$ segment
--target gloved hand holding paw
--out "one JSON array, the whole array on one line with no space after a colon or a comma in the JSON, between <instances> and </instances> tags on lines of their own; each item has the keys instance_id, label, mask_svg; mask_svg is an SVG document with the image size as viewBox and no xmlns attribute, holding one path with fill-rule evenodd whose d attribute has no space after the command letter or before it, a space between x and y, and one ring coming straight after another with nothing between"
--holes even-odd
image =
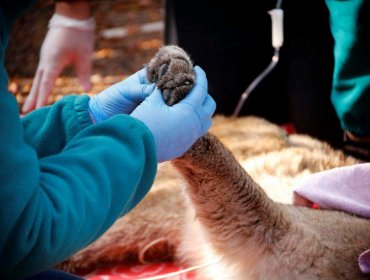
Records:
<instances>
[{"instance_id":1,"label":"gloved hand holding paw","mask_svg":"<svg viewBox=\"0 0 370 280\"><path fill-rule=\"evenodd\" d=\"M161 162L173 159L182 155L194 144L196 140L205 134L211 126L211 118L216 108L215 100L208 94L208 83L204 71L199 67L195 67L196 80L194 87L186 97L178 103L172 106L168 106L164 101L160 90L156 88L154 92L148 97L132 112L131 116L140 120L147 126L152 133L156 142L157 152L157 161Z\"/></svg>"},{"instance_id":2,"label":"gloved hand holding paw","mask_svg":"<svg viewBox=\"0 0 370 280\"><path fill-rule=\"evenodd\" d=\"M89 106L89 110L95 122L103 121L116 114L131 114L134 109L147 97L155 90L155 85L149 83L146 77L147 75L146 68L144 68L124 80L109 87L96 96L90 99Z\"/></svg>"}]
</instances>

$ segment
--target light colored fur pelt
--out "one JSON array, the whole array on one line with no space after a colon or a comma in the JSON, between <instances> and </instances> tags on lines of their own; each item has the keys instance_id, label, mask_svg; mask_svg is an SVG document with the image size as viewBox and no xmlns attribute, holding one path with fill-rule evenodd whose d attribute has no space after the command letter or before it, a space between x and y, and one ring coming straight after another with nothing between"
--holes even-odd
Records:
<instances>
[{"instance_id":1,"label":"light colored fur pelt","mask_svg":"<svg viewBox=\"0 0 370 280\"><path fill-rule=\"evenodd\" d=\"M159 165L157 176L152 189L141 203L127 215L119 220L100 238L64 262L57 266L69 272L87 272L101 266L110 265L126 262L157 262L165 260L178 260L177 251L185 219L186 208L182 192L184 180L170 163L163 163ZM357 160L346 156L340 151L332 149L329 145L305 135L293 134L289 135L281 128L263 119L251 116L236 118L216 116L210 131L219 138L224 145L229 148L237 159L253 179L263 187L269 197L278 202L291 203L291 195L292 187L300 180L313 173L336 167L355 164Z\"/></svg>"}]
</instances>

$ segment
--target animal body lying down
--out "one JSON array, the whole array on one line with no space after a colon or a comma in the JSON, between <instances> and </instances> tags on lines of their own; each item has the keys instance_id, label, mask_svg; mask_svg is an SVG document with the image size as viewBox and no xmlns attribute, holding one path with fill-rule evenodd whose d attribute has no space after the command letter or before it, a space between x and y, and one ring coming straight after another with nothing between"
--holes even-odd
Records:
<instances>
[{"instance_id":1,"label":"animal body lying down","mask_svg":"<svg viewBox=\"0 0 370 280\"><path fill-rule=\"evenodd\" d=\"M370 246L370 221L354 217L348 214L334 211L317 210L278 203L270 199L263 190L247 173L233 156L215 136L208 134L196 142L192 148L182 157L172 162L184 177L187 183L186 192L192 205L188 208L193 210L182 239L179 254L193 264L211 263L204 271L205 279L366 279L366 275L361 274L358 265L358 256Z\"/></svg>"},{"instance_id":2,"label":"animal body lying down","mask_svg":"<svg viewBox=\"0 0 370 280\"><path fill-rule=\"evenodd\" d=\"M217 117L218 133L212 131L201 138L181 157L171 162L185 182L184 192L179 192L180 180L168 164L165 169L160 169L156 183L163 188L154 188L137 208L117 223L101 238L63 264L64 269L71 270L99 263L112 263L132 257L143 260L163 257L167 254L182 263L189 265L209 264L197 272L200 279L366 279L370 277L361 273L358 264L358 256L370 246L370 221L340 211L318 210L288 205L290 188L297 180L312 173L339 166L354 164L356 160L344 156L341 152L331 149L328 145L305 136L288 136L280 128L263 120L251 117L237 120ZM161 49L149 64L149 77L166 93L165 100L174 104L184 97L183 90L176 91L177 85L182 86L185 91L190 91L193 82L191 61L185 52L175 46L168 46ZM161 170L170 174L168 180L160 181ZM143 233L130 237L130 232ZM274 198L274 193L284 194ZM263 189L258 183L268 186ZM163 192L155 194L158 190Z\"/></svg>"}]
</instances>

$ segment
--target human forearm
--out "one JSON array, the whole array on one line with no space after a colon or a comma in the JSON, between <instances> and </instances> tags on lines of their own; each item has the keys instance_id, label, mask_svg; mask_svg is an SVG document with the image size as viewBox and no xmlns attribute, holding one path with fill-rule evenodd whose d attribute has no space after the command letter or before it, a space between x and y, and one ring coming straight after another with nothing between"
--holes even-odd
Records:
<instances>
[{"instance_id":1,"label":"human forearm","mask_svg":"<svg viewBox=\"0 0 370 280\"><path fill-rule=\"evenodd\" d=\"M90 17L91 15L90 10L90 6L89 1L57 1L55 5L55 13L68 17L73 18L79 20L84 20Z\"/></svg>"},{"instance_id":2,"label":"human forearm","mask_svg":"<svg viewBox=\"0 0 370 280\"><path fill-rule=\"evenodd\" d=\"M0 171L0 179L3 183L0 195L0 210L4 219L0 219L0 270L5 279L24 276L52 266L66 258L99 237L115 220L119 216L128 212L144 197L152 184L156 168L156 158L153 138L144 125L128 116L121 115L112 118L103 123L92 125L78 131L59 153L38 159L30 147L21 142L22 137L3 139L0 161L3 167ZM43 145L53 145L53 139L49 137L49 141Z\"/></svg>"}]
</instances>

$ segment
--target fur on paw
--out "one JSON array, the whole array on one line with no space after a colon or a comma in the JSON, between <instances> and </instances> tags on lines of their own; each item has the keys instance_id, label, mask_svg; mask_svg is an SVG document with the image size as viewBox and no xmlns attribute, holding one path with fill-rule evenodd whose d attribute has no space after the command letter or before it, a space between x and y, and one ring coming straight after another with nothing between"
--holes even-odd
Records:
<instances>
[{"instance_id":1,"label":"fur on paw","mask_svg":"<svg viewBox=\"0 0 370 280\"><path fill-rule=\"evenodd\" d=\"M182 99L189 93L193 86L195 81L195 76L193 68L193 64L188 54L182 49L176 46L168 45L160 48L156 55L151 60L147 66L148 70L148 80L155 83L162 92L163 98L167 105L172 105L178 102Z\"/></svg>"}]
</instances>

